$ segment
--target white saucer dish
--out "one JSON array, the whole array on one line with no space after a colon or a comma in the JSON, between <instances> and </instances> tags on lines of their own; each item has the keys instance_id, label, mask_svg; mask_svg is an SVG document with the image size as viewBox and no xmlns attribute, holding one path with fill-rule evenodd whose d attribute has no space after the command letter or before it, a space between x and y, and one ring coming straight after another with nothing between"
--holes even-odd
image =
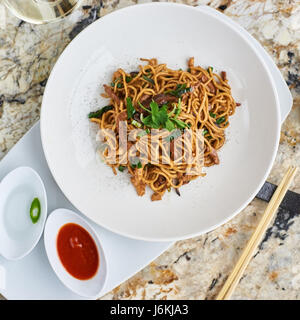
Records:
<instances>
[{"instance_id":1,"label":"white saucer dish","mask_svg":"<svg viewBox=\"0 0 300 320\"><path fill-rule=\"evenodd\" d=\"M107 277L107 264L103 248L96 233L86 221L77 214L70 210L66 209L57 209L51 213L47 220L44 235L44 242L46 251L50 264L60 280L71 290L79 295L89 298L98 297L105 284ZM91 279L85 280L79 280L69 274L60 261L57 250L57 236L61 227L69 223L76 224L84 228L88 232L95 242L99 256L99 266L95 275Z\"/></svg>"},{"instance_id":2,"label":"white saucer dish","mask_svg":"<svg viewBox=\"0 0 300 320\"><path fill-rule=\"evenodd\" d=\"M166 241L187 238L207 232L228 221L244 208L255 195L267 177L273 163L279 142L280 124L279 103L273 80L265 63L258 51L248 38L239 30L216 16L192 7L167 3L153 3L142 5L137 5L116 11L95 22L78 35L65 50L54 67L48 81L44 95L41 116L41 136L47 162L56 181L69 200L84 214L98 224L116 233L137 239L155 241ZM108 83L114 70L121 66L130 72L137 67L139 57L149 58L154 57L173 68L186 68L186 61L190 56L195 56L195 63L204 66L212 66L218 71L226 70L231 85L234 98L243 104L231 119L230 129L226 132L227 140L220 153L220 165L205 169L207 176L196 180L181 189L181 198L172 192L166 195L162 201L150 202L150 191L143 197L138 197L126 174L114 176L109 167L98 161L94 146L93 125L88 122L87 115L89 111L97 109L108 102L100 99L102 83ZM155 17L155 23L144 23L151 16ZM101 35L101 40L95 41L96 34Z\"/></svg>"},{"instance_id":3,"label":"white saucer dish","mask_svg":"<svg viewBox=\"0 0 300 320\"><path fill-rule=\"evenodd\" d=\"M10 260L17 260L22 258L31 252L38 242L43 232L45 222L47 215L47 198L44 185L39 175L32 168L26 167L18 167L4 177L0 184L0 255ZM34 198L38 198L40 203L40 215L38 221L33 223L30 217L30 210L31 204Z\"/></svg>"}]
</instances>

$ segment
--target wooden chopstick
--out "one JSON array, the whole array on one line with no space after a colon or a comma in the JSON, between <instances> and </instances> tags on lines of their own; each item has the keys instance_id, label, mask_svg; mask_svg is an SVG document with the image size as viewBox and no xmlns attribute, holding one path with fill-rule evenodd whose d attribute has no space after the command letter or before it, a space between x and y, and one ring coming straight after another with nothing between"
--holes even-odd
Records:
<instances>
[{"instance_id":1,"label":"wooden chopstick","mask_svg":"<svg viewBox=\"0 0 300 320\"><path fill-rule=\"evenodd\" d=\"M290 166L287 172L281 182L277 188L268 205L258 225L250 239L247 244L241 256L235 266L232 272L226 281L223 287L217 296L215 300L224 300L229 299L232 293L236 287L239 282L257 247L261 241L263 237L268 226L273 218L291 183L298 169Z\"/></svg>"}]
</instances>

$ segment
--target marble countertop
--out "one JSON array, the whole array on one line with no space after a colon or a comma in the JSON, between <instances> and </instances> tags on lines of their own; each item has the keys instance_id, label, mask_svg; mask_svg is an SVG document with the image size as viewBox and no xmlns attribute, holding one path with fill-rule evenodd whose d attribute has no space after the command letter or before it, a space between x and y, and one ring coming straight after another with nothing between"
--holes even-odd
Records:
<instances>
[{"instance_id":1,"label":"marble countertop","mask_svg":"<svg viewBox=\"0 0 300 320\"><path fill-rule=\"evenodd\" d=\"M39 118L40 108L43 92L51 69L67 44L90 23L112 11L122 7L152 1L116 0L83 0L82 6L70 16L58 23L45 25L32 25L24 22L15 17L0 3L0 160ZM257 224L266 206L265 202L255 199L240 214L228 223L209 233L195 238L178 242L147 267L103 297L102 299L213 299L226 279ZM300 0L211 0L180 0L174 1L191 5L207 4L218 9L233 19L249 31L264 47L272 57L281 71L293 94L294 102L292 111L283 125L278 153L268 181L278 183L289 164L295 164L300 168ZM297 215L278 215L268 232L267 236L256 253L234 293L231 299L300 299L300 207ZM300 193L300 173L290 189Z\"/></svg>"}]
</instances>

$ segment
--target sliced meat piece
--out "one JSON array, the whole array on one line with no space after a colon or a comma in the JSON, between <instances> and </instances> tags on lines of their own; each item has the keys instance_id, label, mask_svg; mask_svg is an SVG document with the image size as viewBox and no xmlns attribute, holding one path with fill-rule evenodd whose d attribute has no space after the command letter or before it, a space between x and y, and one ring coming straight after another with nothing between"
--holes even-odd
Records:
<instances>
[{"instance_id":1,"label":"sliced meat piece","mask_svg":"<svg viewBox=\"0 0 300 320\"><path fill-rule=\"evenodd\" d=\"M134 113L133 118L134 120L140 123L142 123L141 119L140 118L140 112L138 111Z\"/></svg>"},{"instance_id":2,"label":"sliced meat piece","mask_svg":"<svg viewBox=\"0 0 300 320\"><path fill-rule=\"evenodd\" d=\"M184 175L181 180L183 181L183 185L186 184L187 184L192 180L192 176L186 175Z\"/></svg>"},{"instance_id":3,"label":"sliced meat piece","mask_svg":"<svg viewBox=\"0 0 300 320\"><path fill-rule=\"evenodd\" d=\"M157 193L153 193L151 197L151 201L157 201L162 200L162 194Z\"/></svg>"},{"instance_id":4,"label":"sliced meat piece","mask_svg":"<svg viewBox=\"0 0 300 320\"><path fill-rule=\"evenodd\" d=\"M112 88L112 87L109 86L105 84L103 85L104 87L104 89L107 95L118 104L120 104L120 100L118 96L116 95L118 94L115 94Z\"/></svg>"},{"instance_id":5,"label":"sliced meat piece","mask_svg":"<svg viewBox=\"0 0 300 320\"><path fill-rule=\"evenodd\" d=\"M206 83L208 80L207 76L203 74L200 79L200 80L202 83Z\"/></svg>"},{"instance_id":6,"label":"sliced meat piece","mask_svg":"<svg viewBox=\"0 0 300 320\"><path fill-rule=\"evenodd\" d=\"M213 147L212 150L210 154L209 155L209 156L214 164L218 164L220 163L219 158L217 152Z\"/></svg>"},{"instance_id":7,"label":"sliced meat piece","mask_svg":"<svg viewBox=\"0 0 300 320\"><path fill-rule=\"evenodd\" d=\"M136 191L139 196L143 196L145 193L145 189L146 185L141 179L141 175L140 170L144 170L142 169L135 169L132 178L131 176L131 181L136 190Z\"/></svg>"},{"instance_id":8,"label":"sliced meat piece","mask_svg":"<svg viewBox=\"0 0 300 320\"><path fill-rule=\"evenodd\" d=\"M221 77L224 82L227 78L226 77L226 72L224 71L221 72Z\"/></svg>"},{"instance_id":9,"label":"sliced meat piece","mask_svg":"<svg viewBox=\"0 0 300 320\"><path fill-rule=\"evenodd\" d=\"M150 104L152 101L152 100L156 102L158 105L162 105L171 102L178 102L178 98L174 96L167 94L159 94L152 97L150 97L144 100L144 102L142 103L145 108L149 108Z\"/></svg>"},{"instance_id":10,"label":"sliced meat piece","mask_svg":"<svg viewBox=\"0 0 300 320\"><path fill-rule=\"evenodd\" d=\"M151 99L150 101L151 103L152 99L150 95L145 94L140 98L139 102L144 106L145 106L145 101L149 100L147 99ZM139 113L143 113L144 115L147 114L147 111L143 109L139 106L139 105L138 103L135 107L135 108ZM150 102L148 105L149 107Z\"/></svg>"},{"instance_id":11,"label":"sliced meat piece","mask_svg":"<svg viewBox=\"0 0 300 320\"><path fill-rule=\"evenodd\" d=\"M119 130L119 122L122 121L127 121L127 111L123 111L117 115L116 120L116 129Z\"/></svg>"},{"instance_id":12,"label":"sliced meat piece","mask_svg":"<svg viewBox=\"0 0 300 320\"><path fill-rule=\"evenodd\" d=\"M216 93L216 89L213 83L211 82L209 82L207 86L208 86L210 93L215 94Z\"/></svg>"},{"instance_id":13,"label":"sliced meat piece","mask_svg":"<svg viewBox=\"0 0 300 320\"><path fill-rule=\"evenodd\" d=\"M191 57L188 61L188 67L190 68L194 67L194 57Z\"/></svg>"},{"instance_id":14,"label":"sliced meat piece","mask_svg":"<svg viewBox=\"0 0 300 320\"><path fill-rule=\"evenodd\" d=\"M158 179L156 180L154 184L156 187L160 187L162 185L166 182L166 179L163 175L159 175Z\"/></svg>"},{"instance_id":15,"label":"sliced meat piece","mask_svg":"<svg viewBox=\"0 0 300 320\"><path fill-rule=\"evenodd\" d=\"M132 71L134 72L130 72L130 76L134 78L135 77L139 74L139 71Z\"/></svg>"}]
</instances>

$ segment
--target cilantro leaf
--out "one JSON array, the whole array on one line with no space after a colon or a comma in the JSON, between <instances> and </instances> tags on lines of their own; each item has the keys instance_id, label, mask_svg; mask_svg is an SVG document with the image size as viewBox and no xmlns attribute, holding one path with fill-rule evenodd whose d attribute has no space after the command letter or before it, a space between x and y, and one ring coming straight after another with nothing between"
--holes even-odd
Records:
<instances>
[{"instance_id":1,"label":"cilantro leaf","mask_svg":"<svg viewBox=\"0 0 300 320\"><path fill-rule=\"evenodd\" d=\"M175 118L171 118L170 120L174 122L179 129L183 129L187 127L188 125L184 122L180 120Z\"/></svg>"},{"instance_id":2,"label":"cilantro leaf","mask_svg":"<svg viewBox=\"0 0 300 320\"><path fill-rule=\"evenodd\" d=\"M135 112L135 110L133 106L132 101L130 97L127 97L126 101L127 105L127 119L133 118L132 117Z\"/></svg>"},{"instance_id":3,"label":"cilantro leaf","mask_svg":"<svg viewBox=\"0 0 300 320\"><path fill-rule=\"evenodd\" d=\"M175 126L173 122L169 119L168 119L165 124L165 128L169 131L171 131L175 129Z\"/></svg>"}]
</instances>

